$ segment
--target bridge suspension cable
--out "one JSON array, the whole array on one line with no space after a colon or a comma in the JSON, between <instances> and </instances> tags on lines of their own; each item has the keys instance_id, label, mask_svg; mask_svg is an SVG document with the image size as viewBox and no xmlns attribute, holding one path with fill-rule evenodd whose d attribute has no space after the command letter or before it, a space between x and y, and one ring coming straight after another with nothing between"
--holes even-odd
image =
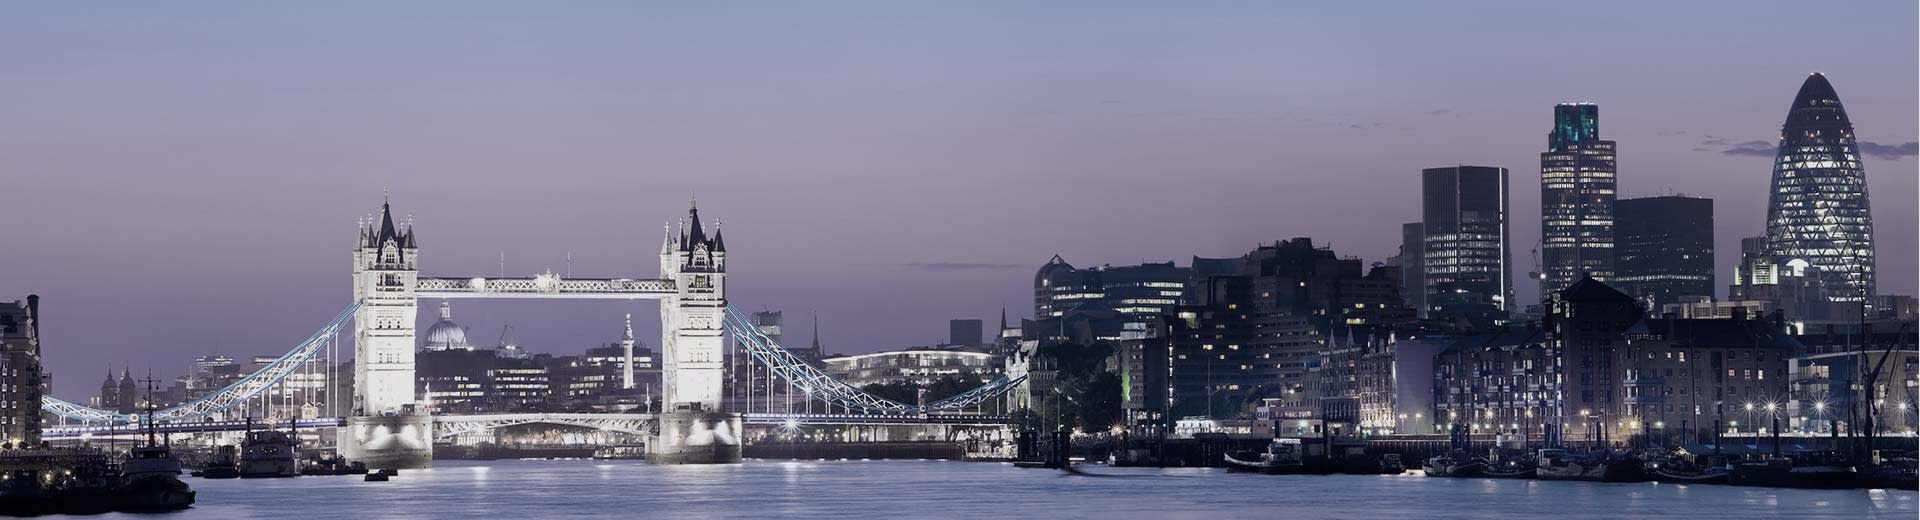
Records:
<instances>
[{"instance_id":1,"label":"bridge suspension cable","mask_svg":"<svg viewBox=\"0 0 1920 520\"><path fill-rule=\"evenodd\" d=\"M246 401L275 386L310 362L324 347L334 344L341 329L350 321L361 304L356 301L290 351L256 371L215 392L186 403L152 412L155 421L177 421L198 418L227 410ZM89 422L102 422L118 424L138 423L144 419L143 414L119 412L94 408L65 401L49 396L42 396L42 410L65 418Z\"/></svg>"},{"instance_id":2,"label":"bridge suspension cable","mask_svg":"<svg viewBox=\"0 0 1920 520\"><path fill-rule=\"evenodd\" d=\"M925 413L943 411L956 411L979 404L1012 388L1026 378L1010 379L1004 376L986 384L946 399L922 406L903 403L873 395L834 378L808 363L763 333L742 313L734 307L728 305L724 324L754 360L766 367L772 375L788 381L804 394L847 409L871 413Z\"/></svg>"}]
</instances>

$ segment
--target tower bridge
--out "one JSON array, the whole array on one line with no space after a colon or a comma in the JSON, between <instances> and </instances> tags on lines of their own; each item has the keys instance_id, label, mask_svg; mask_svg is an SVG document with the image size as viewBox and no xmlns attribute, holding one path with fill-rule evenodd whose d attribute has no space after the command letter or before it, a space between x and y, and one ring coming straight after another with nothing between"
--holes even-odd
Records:
<instances>
[{"instance_id":1,"label":"tower bridge","mask_svg":"<svg viewBox=\"0 0 1920 520\"><path fill-rule=\"evenodd\" d=\"M709 235L694 205L677 225L664 225L657 278L568 278L548 271L528 278L421 276L418 241L411 221L396 223L389 199L377 218L361 221L353 257L353 300L343 311L281 357L224 388L176 406L152 412L153 419L172 432L235 431L252 425L237 421L212 421L211 416L264 397L295 373L332 370L340 333L351 320L354 340L352 402L327 404L326 412L340 417L302 420L298 427L338 427L337 443L343 456L387 469L429 466L434 440L521 424L560 424L645 436L650 463L724 463L740 461L743 424L928 425L1004 425L1006 417L965 413L1020 382L1003 378L935 403L912 405L872 395L824 373L764 334L726 300L727 249L717 224ZM571 299L660 300L663 411L645 414L508 414L433 417L415 393L416 320L420 298ZM724 356L728 334L743 353L794 389L804 400L821 401L828 414L730 414L723 404ZM100 410L46 396L42 410L83 423L49 430L51 437L123 432L145 415Z\"/></svg>"}]
</instances>

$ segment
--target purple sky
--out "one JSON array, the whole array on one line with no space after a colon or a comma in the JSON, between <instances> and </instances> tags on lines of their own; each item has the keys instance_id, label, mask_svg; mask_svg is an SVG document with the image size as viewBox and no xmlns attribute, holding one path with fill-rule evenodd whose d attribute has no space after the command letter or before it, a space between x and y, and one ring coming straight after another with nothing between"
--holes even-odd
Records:
<instances>
[{"instance_id":1,"label":"purple sky","mask_svg":"<svg viewBox=\"0 0 1920 520\"><path fill-rule=\"evenodd\" d=\"M0 18L0 174L9 253L0 257L0 297L44 296L44 347L62 398L87 396L109 362L176 376L194 354L280 354L347 303L353 220L378 207L382 186L391 186L397 211L417 215L426 275L492 275L503 252L511 275L566 267L581 276L653 276L661 222L681 216L696 192L705 216L726 222L736 306L788 310L790 334L805 338L808 315L818 312L830 351L853 352L942 341L948 318L1030 314L1032 271L1055 252L1080 266L1237 255L1260 242L1305 235L1372 262L1395 252L1401 223L1418 218L1418 169L1464 162L1512 169L1516 262L1538 237L1537 164L1557 101L1599 102L1603 137L1619 141L1622 196L1682 193L1715 198L1723 280L1738 256L1738 238L1761 233L1773 142L1799 83L1813 70L1830 76L1863 139L1889 148L1866 158L1879 238L1881 292L1915 293L1916 12L1912 1L1848 2L1843 8L1808 10L1809 2L1618 2L1577 11L1559 3L1261 8L1234 3L1132 8L1112 3L927 7L894 2L776 9L605 4L368 3L298 11L255 3L88 6L13 5ZM642 337L657 337L653 304L455 302L455 316L489 347L507 322L533 351L572 353L618 337L620 313L634 311Z\"/></svg>"}]
</instances>

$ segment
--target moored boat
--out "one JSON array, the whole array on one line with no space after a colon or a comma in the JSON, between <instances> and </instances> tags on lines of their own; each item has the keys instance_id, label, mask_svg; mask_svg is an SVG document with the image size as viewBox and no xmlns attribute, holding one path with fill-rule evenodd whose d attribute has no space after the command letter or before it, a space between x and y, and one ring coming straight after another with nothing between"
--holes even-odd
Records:
<instances>
[{"instance_id":1,"label":"moored boat","mask_svg":"<svg viewBox=\"0 0 1920 520\"><path fill-rule=\"evenodd\" d=\"M197 473L199 477L210 479L230 479L239 477L236 446L224 445L216 448L215 454L208 464Z\"/></svg>"},{"instance_id":2,"label":"moored boat","mask_svg":"<svg viewBox=\"0 0 1920 520\"><path fill-rule=\"evenodd\" d=\"M1423 469L1427 476L1433 476L1463 478L1485 477L1488 464L1484 458L1474 457L1468 454L1463 450L1454 450L1446 454L1430 458L1426 462Z\"/></svg>"},{"instance_id":3,"label":"moored boat","mask_svg":"<svg viewBox=\"0 0 1920 520\"><path fill-rule=\"evenodd\" d=\"M1300 474L1308 471L1302 459L1302 447L1299 439L1273 439L1264 451L1254 452L1229 453L1222 455L1227 468L1230 472L1243 472L1269 474Z\"/></svg>"},{"instance_id":4,"label":"moored boat","mask_svg":"<svg viewBox=\"0 0 1920 520\"><path fill-rule=\"evenodd\" d=\"M238 469L240 478L273 478L298 476L300 472L295 457L294 441L287 433L274 430L247 431L242 447Z\"/></svg>"},{"instance_id":5,"label":"moored boat","mask_svg":"<svg viewBox=\"0 0 1920 520\"><path fill-rule=\"evenodd\" d=\"M122 484L116 492L119 511L159 511L185 509L194 504L196 493L178 477L182 474L180 462L165 445L151 445L143 447L134 448L122 468Z\"/></svg>"}]
</instances>

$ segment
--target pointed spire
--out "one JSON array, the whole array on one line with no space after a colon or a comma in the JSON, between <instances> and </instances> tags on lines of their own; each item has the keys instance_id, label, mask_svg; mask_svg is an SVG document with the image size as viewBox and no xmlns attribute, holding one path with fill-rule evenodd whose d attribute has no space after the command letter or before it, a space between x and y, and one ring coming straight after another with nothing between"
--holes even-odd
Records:
<instances>
[{"instance_id":1,"label":"pointed spire","mask_svg":"<svg viewBox=\"0 0 1920 520\"><path fill-rule=\"evenodd\" d=\"M698 214L697 205L690 206L688 221L688 240L684 247L690 249L695 246L708 243L703 227L700 222Z\"/></svg>"},{"instance_id":2,"label":"pointed spire","mask_svg":"<svg viewBox=\"0 0 1920 520\"><path fill-rule=\"evenodd\" d=\"M396 226L391 212L390 199L388 195L383 194L383 202L380 220L380 226L377 234L375 238L376 243L380 244L384 244L387 240L392 239L398 243L398 235Z\"/></svg>"},{"instance_id":3,"label":"pointed spire","mask_svg":"<svg viewBox=\"0 0 1920 520\"><path fill-rule=\"evenodd\" d=\"M662 248L660 252L664 255L672 252L674 243L673 240L672 226L671 222L663 223L663 241Z\"/></svg>"},{"instance_id":4,"label":"pointed spire","mask_svg":"<svg viewBox=\"0 0 1920 520\"><path fill-rule=\"evenodd\" d=\"M723 237L721 230L721 222L716 219L715 233L714 231L712 250L716 252L725 252L725 249Z\"/></svg>"},{"instance_id":5,"label":"pointed spire","mask_svg":"<svg viewBox=\"0 0 1920 520\"><path fill-rule=\"evenodd\" d=\"M824 354L821 347L819 332L819 321L817 313L814 313L813 320L811 349L813 349L816 355Z\"/></svg>"},{"instance_id":6,"label":"pointed spire","mask_svg":"<svg viewBox=\"0 0 1920 520\"><path fill-rule=\"evenodd\" d=\"M1007 327L1008 323L1006 306L1003 304L1002 308L1000 309L999 328L996 332L996 342L1001 335L1003 335Z\"/></svg>"}]
</instances>

